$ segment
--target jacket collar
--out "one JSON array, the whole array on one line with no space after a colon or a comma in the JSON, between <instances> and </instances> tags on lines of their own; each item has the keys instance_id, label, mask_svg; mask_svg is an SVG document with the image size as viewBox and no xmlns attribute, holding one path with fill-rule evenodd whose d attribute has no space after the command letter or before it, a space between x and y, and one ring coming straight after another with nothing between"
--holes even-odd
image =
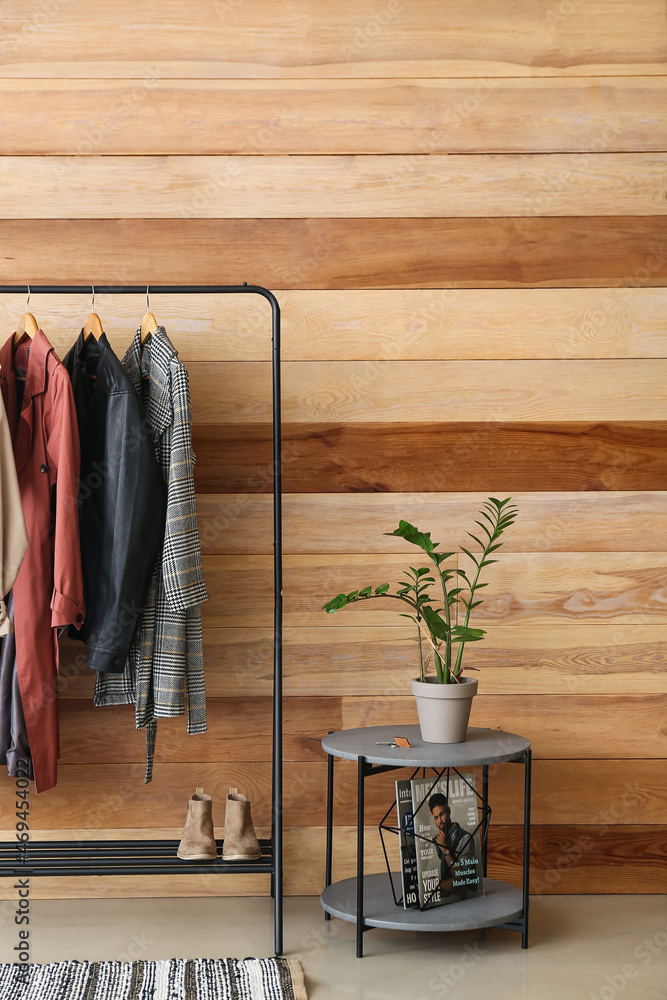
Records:
<instances>
[{"instance_id":1,"label":"jacket collar","mask_svg":"<svg viewBox=\"0 0 667 1000\"><path fill-rule=\"evenodd\" d=\"M165 328L161 326L141 345L141 330L139 328L123 360L122 364L136 390L146 402L146 414L151 430L153 441L157 442L173 421L173 411L171 387L171 364L177 353L166 334ZM148 379L148 393L142 386L142 379Z\"/></svg>"},{"instance_id":2,"label":"jacket collar","mask_svg":"<svg viewBox=\"0 0 667 1000\"><path fill-rule=\"evenodd\" d=\"M93 358L96 362L95 376L101 381L112 378L109 368L116 358L104 332L98 340L86 339L82 329L76 341L66 356L63 363L72 377L81 377L84 372L89 380L90 376L89 367Z\"/></svg>"},{"instance_id":3,"label":"jacket collar","mask_svg":"<svg viewBox=\"0 0 667 1000\"><path fill-rule=\"evenodd\" d=\"M24 333L15 349L13 344L14 334L8 338L0 350L0 382L8 381L15 378L15 360L18 352L22 355L27 355L27 373L24 397L32 397L44 391L46 383L46 372L48 356L53 349L42 330L38 329L33 339Z\"/></svg>"},{"instance_id":4,"label":"jacket collar","mask_svg":"<svg viewBox=\"0 0 667 1000\"><path fill-rule=\"evenodd\" d=\"M0 383L5 398L8 420L13 440L17 471L20 472L26 464L31 454L34 417L33 399L45 391L48 359L53 349L42 330L38 329L33 340L25 333L14 349L12 334L0 350ZM15 363L17 359L25 360L26 375L21 412L17 413L16 368Z\"/></svg>"}]
</instances>

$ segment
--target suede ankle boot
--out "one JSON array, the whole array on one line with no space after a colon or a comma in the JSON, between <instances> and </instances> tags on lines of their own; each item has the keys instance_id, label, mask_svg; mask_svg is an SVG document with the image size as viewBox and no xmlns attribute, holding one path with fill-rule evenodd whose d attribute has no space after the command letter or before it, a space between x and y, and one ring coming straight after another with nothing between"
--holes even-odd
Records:
<instances>
[{"instance_id":1,"label":"suede ankle boot","mask_svg":"<svg viewBox=\"0 0 667 1000\"><path fill-rule=\"evenodd\" d=\"M256 860L261 857L261 849L255 832L250 813L250 803L245 796L237 792L237 788L230 788L226 801L226 809L222 857L224 861L241 861Z\"/></svg>"},{"instance_id":2,"label":"suede ankle boot","mask_svg":"<svg viewBox=\"0 0 667 1000\"><path fill-rule=\"evenodd\" d=\"M197 788L195 793L188 802L188 813L182 837L176 855L183 860L214 860L217 856L217 848L212 817L212 797L203 793L203 788Z\"/></svg>"}]
</instances>

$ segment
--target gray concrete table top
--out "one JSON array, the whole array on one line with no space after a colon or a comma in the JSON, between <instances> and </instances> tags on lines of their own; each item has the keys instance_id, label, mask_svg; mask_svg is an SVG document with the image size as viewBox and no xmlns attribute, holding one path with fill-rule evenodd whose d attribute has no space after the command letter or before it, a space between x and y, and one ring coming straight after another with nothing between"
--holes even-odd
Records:
<instances>
[{"instance_id":1,"label":"gray concrete table top","mask_svg":"<svg viewBox=\"0 0 667 1000\"><path fill-rule=\"evenodd\" d=\"M492 729L468 727L466 742L454 744L435 744L422 741L418 725L393 724L338 731L323 738L322 747L328 754L345 759L354 760L364 757L369 763L393 766L432 767L454 767L496 763L520 759L530 747L530 741L519 735ZM410 743L410 748L384 746L376 744L389 742L398 736L405 736Z\"/></svg>"}]
</instances>

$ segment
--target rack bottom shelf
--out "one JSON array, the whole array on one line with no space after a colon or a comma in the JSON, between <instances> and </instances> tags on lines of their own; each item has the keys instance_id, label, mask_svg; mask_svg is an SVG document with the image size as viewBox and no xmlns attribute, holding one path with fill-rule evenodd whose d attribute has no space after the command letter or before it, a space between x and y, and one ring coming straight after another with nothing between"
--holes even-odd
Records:
<instances>
[{"instance_id":1,"label":"rack bottom shelf","mask_svg":"<svg viewBox=\"0 0 667 1000\"><path fill-rule=\"evenodd\" d=\"M0 877L117 875L204 874L274 873L275 857L271 839L260 839L261 858L250 861L224 861L222 857L223 839L217 841L218 858L205 861L183 860L176 857L179 840L83 841L30 841L22 851L22 845L3 844L0 848Z\"/></svg>"},{"instance_id":2,"label":"rack bottom shelf","mask_svg":"<svg viewBox=\"0 0 667 1000\"><path fill-rule=\"evenodd\" d=\"M521 919L523 914L522 890L489 878L484 879L484 897L461 901L427 910L407 909L395 905L386 873L368 875L364 879L364 926L401 930L438 932L466 930L504 924ZM322 907L333 916L356 924L357 916L357 878L351 878L331 884L321 894ZM391 873L398 899L402 892L399 873Z\"/></svg>"}]
</instances>

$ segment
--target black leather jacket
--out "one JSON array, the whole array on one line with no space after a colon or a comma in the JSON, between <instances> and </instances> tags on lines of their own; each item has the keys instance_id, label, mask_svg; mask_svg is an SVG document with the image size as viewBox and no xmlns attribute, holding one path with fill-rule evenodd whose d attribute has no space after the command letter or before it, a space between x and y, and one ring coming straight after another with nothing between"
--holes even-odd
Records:
<instances>
[{"instance_id":1,"label":"black leather jacket","mask_svg":"<svg viewBox=\"0 0 667 1000\"><path fill-rule=\"evenodd\" d=\"M71 378L81 442L81 472L79 492L79 517L86 620L80 631L71 629L69 634L88 643L87 666L94 670L117 673L123 672L136 624L141 612L164 535L166 503L166 490L140 399L104 335L84 341L83 331L63 362Z\"/></svg>"}]
</instances>

